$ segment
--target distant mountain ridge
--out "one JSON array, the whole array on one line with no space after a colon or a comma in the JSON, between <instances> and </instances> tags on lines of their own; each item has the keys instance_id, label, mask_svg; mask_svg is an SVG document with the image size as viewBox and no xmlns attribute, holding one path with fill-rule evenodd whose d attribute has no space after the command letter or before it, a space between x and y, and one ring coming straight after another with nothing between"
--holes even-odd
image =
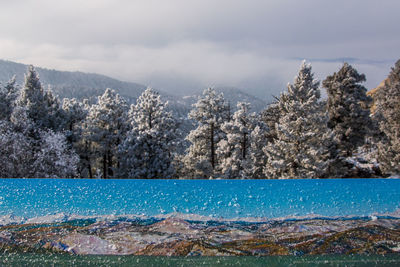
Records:
<instances>
[{"instance_id":1,"label":"distant mountain ridge","mask_svg":"<svg viewBox=\"0 0 400 267\"><path fill-rule=\"evenodd\" d=\"M110 88L115 90L130 103L134 103L145 89L146 85L130 82L125 82L99 74L90 73L86 73L78 71L61 71L48 69L34 66L39 74L42 85L46 88L49 86L60 99L67 98L73 98L82 99L86 98L94 102L98 96L103 94L106 88ZM240 101L248 102L251 104L252 110L258 112L265 108L267 104L263 100L232 87L220 87L215 90L223 93L225 98L230 103L232 110L236 110L236 103ZM170 108L180 116L186 116L202 92L199 92L194 95L188 96L177 96L166 93L155 88L161 95L163 99L167 100L170 104ZM0 82L4 84L15 75L18 84L22 85L24 81L24 75L27 71L28 65L0 59Z\"/></svg>"},{"instance_id":2,"label":"distant mountain ridge","mask_svg":"<svg viewBox=\"0 0 400 267\"><path fill-rule=\"evenodd\" d=\"M102 75L91 73L63 71L52 70L35 66L35 67L39 74L41 82L45 87L50 86L55 93L61 98L79 98L77 99L88 98L103 94L106 88L111 88L116 90L122 96L130 100L133 98L136 99L146 87L145 85L129 82L125 82ZM0 81L4 83L10 79L15 74L18 84L23 84L24 78L28 65L2 60L0 60Z\"/></svg>"}]
</instances>

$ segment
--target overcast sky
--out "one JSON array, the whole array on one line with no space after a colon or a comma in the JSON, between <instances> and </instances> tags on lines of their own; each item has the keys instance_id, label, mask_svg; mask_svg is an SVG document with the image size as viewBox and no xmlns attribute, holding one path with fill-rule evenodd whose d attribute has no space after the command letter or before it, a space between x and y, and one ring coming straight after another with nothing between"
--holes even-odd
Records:
<instances>
[{"instance_id":1,"label":"overcast sky","mask_svg":"<svg viewBox=\"0 0 400 267\"><path fill-rule=\"evenodd\" d=\"M285 89L287 83L293 81L302 59L308 60L312 65L317 78L321 80L339 69L345 59L367 76L366 88L372 88L385 78L396 60L400 58L400 0L275 0L70 0L0 0L0 58L43 67L64 70L93 72L128 81L137 82L167 91L184 92L211 86L234 86L265 98Z\"/></svg>"}]
</instances>

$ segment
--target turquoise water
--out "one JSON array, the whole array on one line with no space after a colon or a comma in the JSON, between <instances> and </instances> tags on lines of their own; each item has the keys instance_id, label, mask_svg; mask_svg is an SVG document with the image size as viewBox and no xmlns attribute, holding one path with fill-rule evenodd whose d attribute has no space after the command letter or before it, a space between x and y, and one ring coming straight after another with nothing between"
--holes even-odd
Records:
<instances>
[{"instance_id":1,"label":"turquoise water","mask_svg":"<svg viewBox=\"0 0 400 267\"><path fill-rule=\"evenodd\" d=\"M277 218L291 216L306 216L312 214L331 217L336 216L365 216L395 212L400 207L400 179L349 179L309 180L124 180L70 179L0 179L0 216L13 215L28 218L51 215L61 213L87 216L100 215L122 215L131 214L152 216L162 214L176 213L193 214L225 219L254 217L261 218Z\"/></svg>"}]
</instances>

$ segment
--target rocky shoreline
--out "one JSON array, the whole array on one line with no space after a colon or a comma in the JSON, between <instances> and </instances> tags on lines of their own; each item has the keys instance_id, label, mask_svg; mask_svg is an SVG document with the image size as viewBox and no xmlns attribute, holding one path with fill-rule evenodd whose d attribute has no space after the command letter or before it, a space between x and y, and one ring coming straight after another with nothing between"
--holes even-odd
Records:
<instances>
[{"instance_id":1,"label":"rocky shoreline","mask_svg":"<svg viewBox=\"0 0 400 267\"><path fill-rule=\"evenodd\" d=\"M82 255L141 255L164 256L257 256L280 255L316 255L339 254L387 254L400 252L400 219L387 218L337 219L276 220L264 222L232 222L210 221L190 221L178 218L167 218L165 219L121 219L109 220L81 219L62 222L24 224L13 224L0 227L0 251L4 253L21 252L50 253L62 253Z\"/></svg>"}]
</instances>

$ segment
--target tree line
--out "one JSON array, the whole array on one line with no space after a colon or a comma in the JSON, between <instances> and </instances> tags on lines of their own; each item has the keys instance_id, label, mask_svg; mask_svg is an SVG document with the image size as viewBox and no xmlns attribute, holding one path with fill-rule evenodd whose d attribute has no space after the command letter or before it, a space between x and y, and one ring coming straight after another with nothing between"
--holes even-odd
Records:
<instances>
[{"instance_id":1,"label":"tree line","mask_svg":"<svg viewBox=\"0 0 400 267\"><path fill-rule=\"evenodd\" d=\"M134 104L130 105L112 89L108 89L91 105L88 100L80 101L74 98L58 99L50 89L44 89L33 66L28 67L23 86L17 85L14 78L0 87L0 177L95 178L208 178L243 179L270 178L319 178L367 176L386 176L400 173L400 59L392 69L383 87L375 94L374 99L366 95L367 90L361 83L367 79L348 63L344 63L340 70L327 77L322 83L327 92L327 99L321 99L320 82L315 79L310 64L303 62L293 83L260 113L251 112L250 103L238 102L236 111L232 113L230 106L223 96L211 88L205 89L186 118L194 124L193 130L187 133L182 132L179 127L180 122L155 90L147 88Z\"/></svg>"}]
</instances>

